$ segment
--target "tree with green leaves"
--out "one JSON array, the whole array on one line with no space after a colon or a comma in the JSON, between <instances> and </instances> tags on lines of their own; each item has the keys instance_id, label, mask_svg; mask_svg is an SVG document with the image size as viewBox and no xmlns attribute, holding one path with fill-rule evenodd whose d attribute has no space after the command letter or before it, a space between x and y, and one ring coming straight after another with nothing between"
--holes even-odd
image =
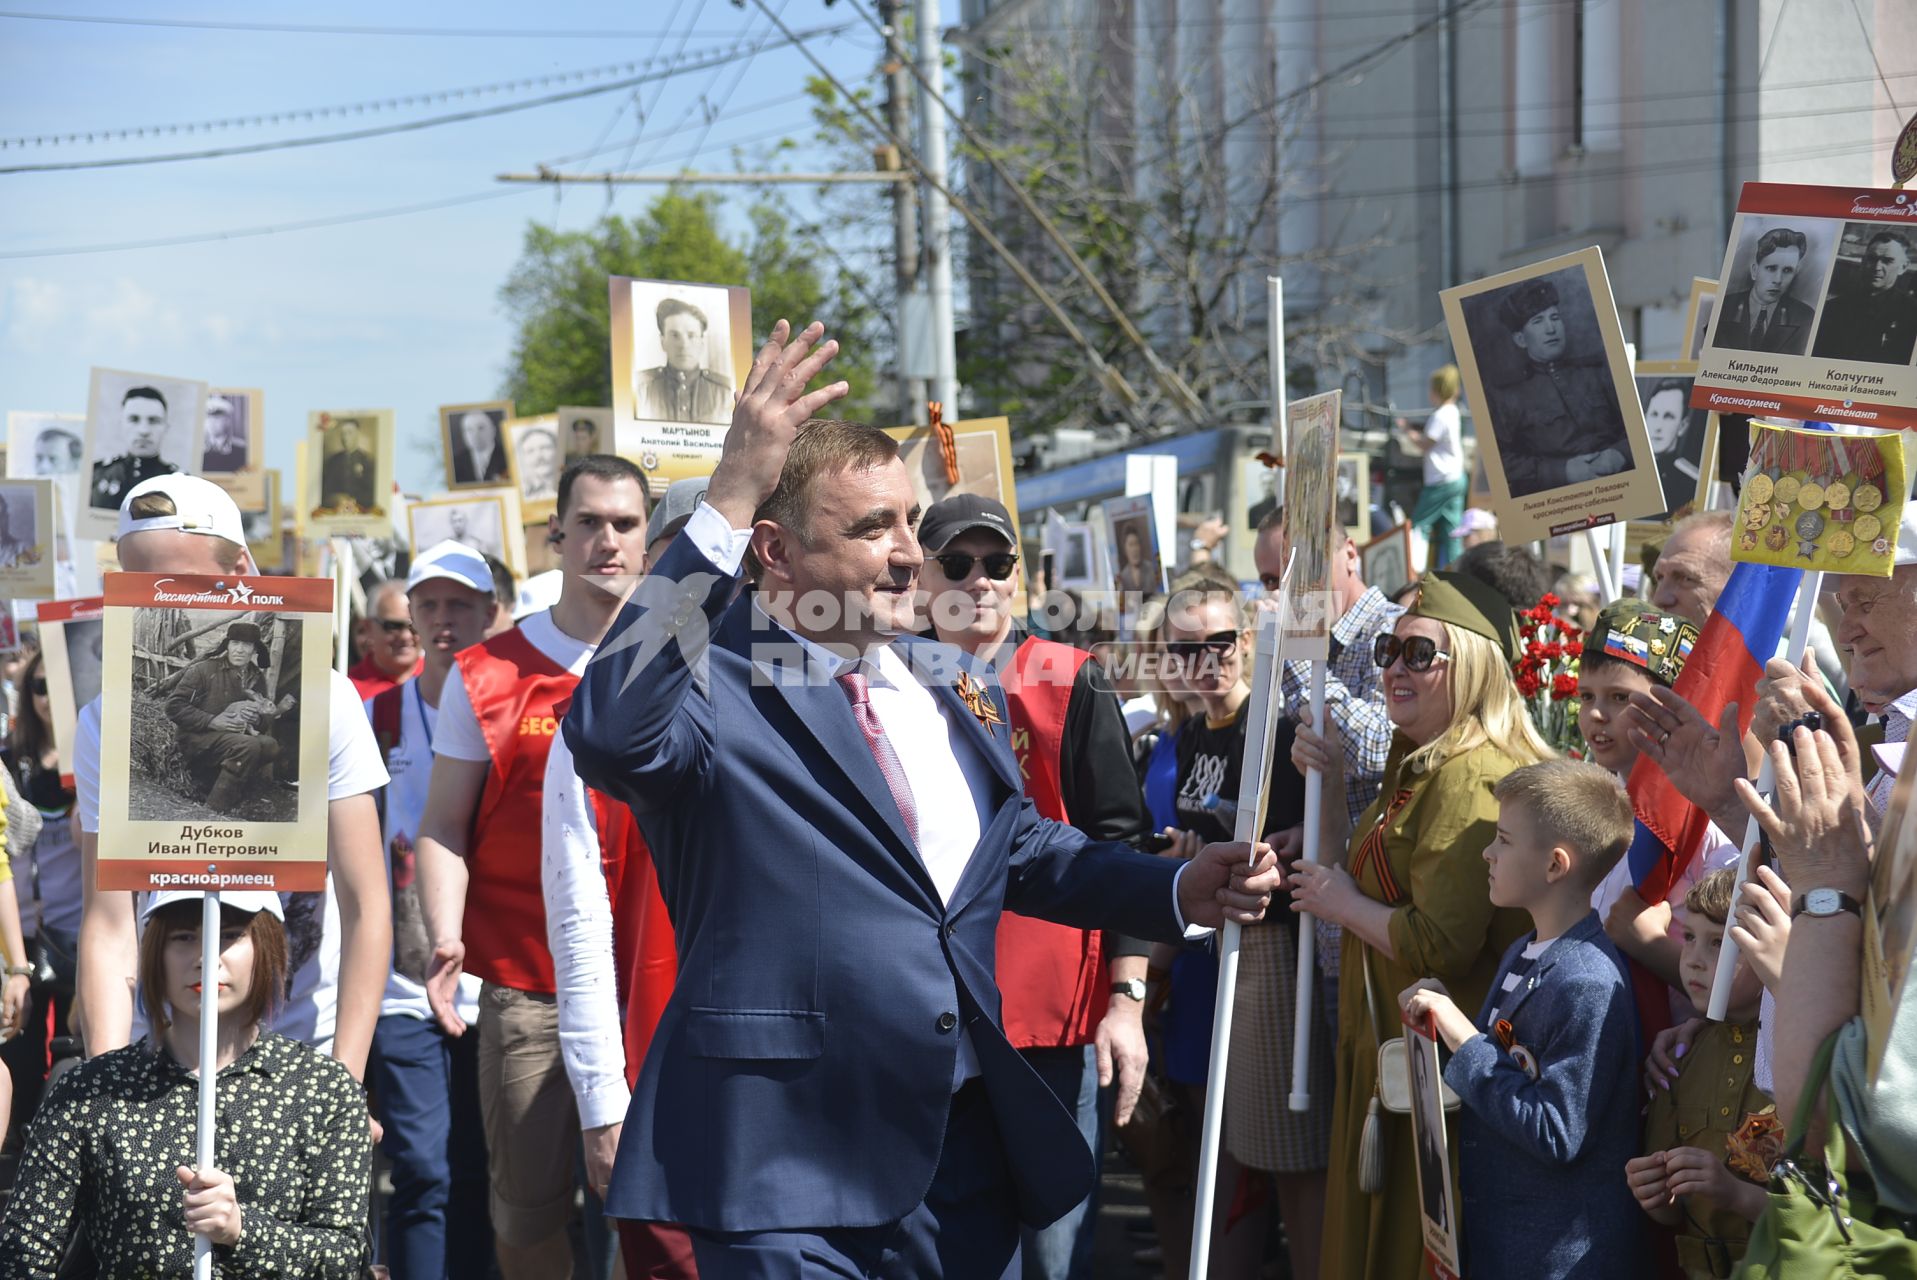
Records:
<instances>
[{"instance_id":1,"label":"tree with green leaves","mask_svg":"<svg viewBox=\"0 0 1917 1280\"><path fill-rule=\"evenodd\" d=\"M525 415L549 412L563 404L586 406L611 404L609 276L622 276L750 287L756 341L781 317L800 327L814 319L824 320L843 348L833 365L834 376L851 382L852 392L839 411L857 417L871 404L876 362L868 339L874 327L873 311L860 294L863 285L841 273L826 278L794 243L781 213L770 204L756 203L748 210L746 235L734 240L720 227L718 196L673 188L658 196L642 214L629 219L610 214L586 231L563 231L535 222L527 227L522 254L499 293L517 328L503 394Z\"/></svg>"}]
</instances>

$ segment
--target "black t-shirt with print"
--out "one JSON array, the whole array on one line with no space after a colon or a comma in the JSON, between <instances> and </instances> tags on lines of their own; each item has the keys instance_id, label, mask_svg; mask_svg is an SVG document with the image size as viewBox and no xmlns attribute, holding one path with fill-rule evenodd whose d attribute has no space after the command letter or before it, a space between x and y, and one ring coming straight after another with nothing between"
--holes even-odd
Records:
<instances>
[{"instance_id":1,"label":"black t-shirt with print","mask_svg":"<svg viewBox=\"0 0 1917 1280\"><path fill-rule=\"evenodd\" d=\"M1202 714L1183 726L1177 742L1177 787L1175 803L1178 825L1197 834L1204 842L1226 842L1235 839L1236 822L1233 808L1238 798L1247 720L1242 711L1223 726L1216 727ZM1283 716L1274 723L1274 747L1264 835L1299 824L1304 818L1304 779L1290 759L1296 724ZM1203 801L1214 794L1223 802L1221 807L1207 812Z\"/></svg>"}]
</instances>

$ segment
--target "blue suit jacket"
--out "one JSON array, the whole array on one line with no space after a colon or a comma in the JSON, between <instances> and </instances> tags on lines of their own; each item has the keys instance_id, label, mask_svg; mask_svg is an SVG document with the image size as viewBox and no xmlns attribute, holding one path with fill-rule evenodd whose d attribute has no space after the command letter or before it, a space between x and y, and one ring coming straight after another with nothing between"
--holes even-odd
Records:
<instances>
[{"instance_id":1,"label":"blue suit jacket","mask_svg":"<svg viewBox=\"0 0 1917 1280\"><path fill-rule=\"evenodd\" d=\"M1039 818L1024 795L1004 725L988 731L957 695L959 672L986 685L1006 718L990 668L938 643L902 638L896 648L989 765L989 794L979 797L982 837L949 902L942 904L839 686L811 671L789 633L768 624L747 595L728 605L736 584L681 536L638 589L583 677L562 729L584 781L630 804L650 846L676 935L680 972L633 1093L606 1207L611 1215L727 1232L871 1226L899 1220L927 1195L940 1157L962 1028L970 1034L1005 1145L1021 1218L1049 1222L1084 1198L1096 1170L1071 1117L1001 1035L994 939L1001 909L1148 938L1177 939L1172 864Z\"/></svg>"},{"instance_id":2,"label":"blue suit jacket","mask_svg":"<svg viewBox=\"0 0 1917 1280\"><path fill-rule=\"evenodd\" d=\"M1636 1078L1635 1006L1619 955L1593 912L1549 945L1520 989L1501 999L1504 976L1536 934L1528 934L1507 950L1477 1022L1485 1030L1494 1005L1538 1066L1535 1079L1489 1033L1467 1042L1447 1062L1443 1078L1460 1095L1460 1215L1465 1251L1463 1271L1474 1280L1602 1278L1638 1275L1647 1265L1644 1218L1626 1184L1623 1165L1639 1153L1641 1133Z\"/></svg>"}]
</instances>

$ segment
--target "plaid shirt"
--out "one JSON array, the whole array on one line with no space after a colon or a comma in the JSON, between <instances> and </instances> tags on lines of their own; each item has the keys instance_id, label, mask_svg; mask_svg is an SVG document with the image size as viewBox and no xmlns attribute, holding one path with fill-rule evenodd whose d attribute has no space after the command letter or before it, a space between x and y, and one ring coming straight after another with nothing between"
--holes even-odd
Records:
<instances>
[{"instance_id":1,"label":"plaid shirt","mask_svg":"<svg viewBox=\"0 0 1917 1280\"><path fill-rule=\"evenodd\" d=\"M1379 671L1372 658L1372 640L1378 633L1390 630L1405 611L1372 586L1331 628L1331 657L1325 683L1325 707L1331 724L1337 728L1346 762L1345 781L1348 814L1355 834L1358 820L1377 797L1394 731L1386 710ZM1286 711L1299 724L1309 723L1310 662L1285 662L1282 671L1282 688ZM1320 968L1328 977L1337 977L1341 931L1337 926L1314 918Z\"/></svg>"}]
</instances>

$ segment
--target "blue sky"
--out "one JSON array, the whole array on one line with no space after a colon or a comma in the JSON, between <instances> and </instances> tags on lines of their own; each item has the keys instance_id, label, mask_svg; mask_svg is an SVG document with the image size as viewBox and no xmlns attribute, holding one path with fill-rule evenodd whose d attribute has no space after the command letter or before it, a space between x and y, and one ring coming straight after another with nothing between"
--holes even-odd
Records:
<instances>
[{"instance_id":1,"label":"blue sky","mask_svg":"<svg viewBox=\"0 0 1917 1280\"><path fill-rule=\"evenodd\" d=\"M84 412L89 366L99 365L265 389L270 465L284 468L290 494L293 447L310 408L394 408L399 426L398 479L413 491L439 488L435 456L414 442L436 436L436 405L492 398L501 387L511 331L496 297L531 219L583 228L607 210L605 188L506 187L493 176L608 145L606 153L555 168L732 169L737 148L752 160L784 136L803 144L780 164L804 169L829 163L810 149L811 119L799 94L811 69L797 50L768 48L754 57L640 86L643 127L630 89L496 117L368 140L180 163L0 177L0 409ZM220 23L290 23L384 28L594 30L593 37L297 33L0 18L0 138L193 122L383 99L660 58L671 66L757 42L773 30L758 10L717 0L657 0L530 6L488 0L408 6L339 2L269 7L202 0L30 0L21 11ZM186 151L345 131L555 93L590 81L296 123L0 150L0 166ZM880 41L847 7L816 0L770 0L794 30L855 24L811 46L847 84L872 76ZM431 211L260 236L109 252L51 255L46 251L196 235L374 211L477 194L488 198ZM612 209L636 213L660 188L615 188Z\"/></svg>"}]
</instances>

